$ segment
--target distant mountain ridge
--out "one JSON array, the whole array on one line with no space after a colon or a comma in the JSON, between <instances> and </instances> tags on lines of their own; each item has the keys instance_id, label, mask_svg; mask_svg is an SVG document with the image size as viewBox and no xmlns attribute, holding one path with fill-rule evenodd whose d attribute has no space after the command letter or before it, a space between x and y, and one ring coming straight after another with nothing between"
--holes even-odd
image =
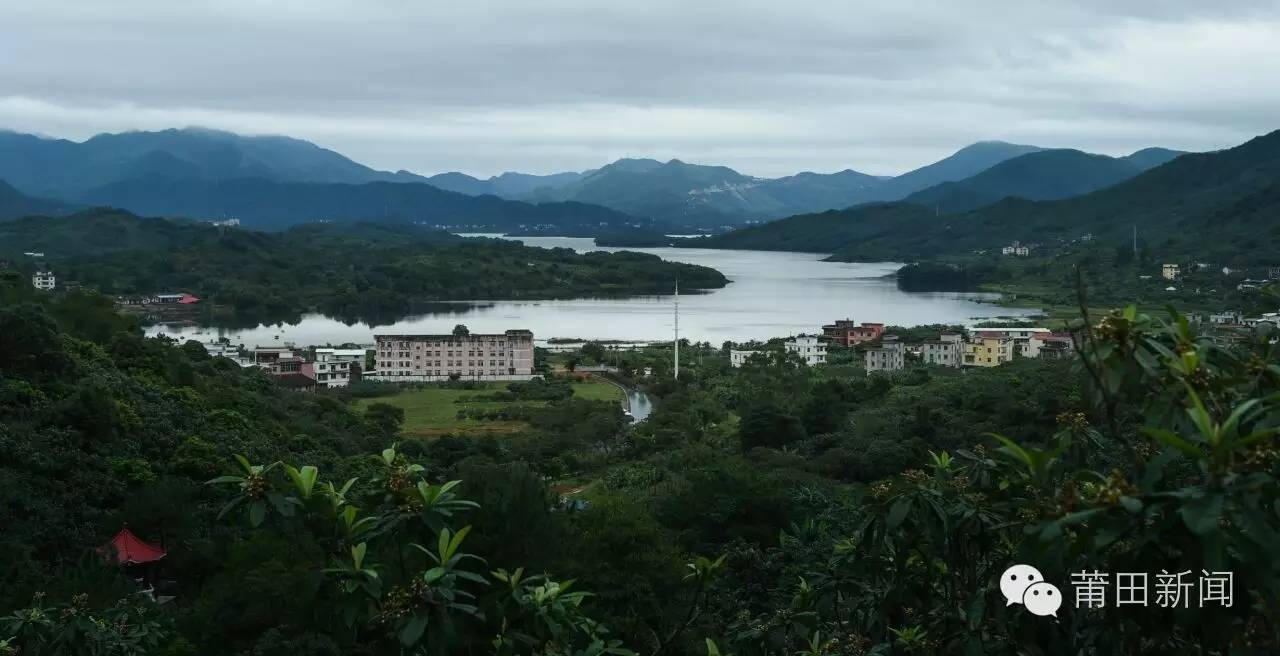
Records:
<instances>
[{"instance_id":1,"label":"distant mountain ridge","mask_svg":"<svg viewBox=\"0 0 1280 656\"><path fill-rule=\"evenodd\" d=\"M368 221L507 230L526 226L553 225L567 229L582 226L633 225L643 223L625 214L603 207L573 202L534 204L502 199L492 196L472 196L446 191L424 183L371 182L362 184L281 182L259 179L240 179L217 182L142 178L110 184L83 195L88 204L125 208L137 214L212 219L237 218L246 227L276 230L311 221Z\"/></svg>"},{"instance_id":2,"label":"distant mountain ridge","mask_svg":"<svg viewBox=\"0 0 1280 656\"><path fill-rule=\"evenodd\" d=\"M1163 164L1184 153L1165 149L1151 148L1123 157L1116 158L1069 149L1049 149L1036 151L1005 160L973 176L957 181L942 183L906 196L904 201L947 212L967 211L990 205L1009 196L1031 200L1055 200L1081 195L1119 183L1156 166Z\"/></svg>"},{"instance_id":3,"label":"distant mountain ridge","mask_svg":"<svg viewBox=\"0 0 1280 656\"><path fill-rule=\"evenodd\" d=\"M279 136L245 136L198 127L158 131L101 134L81 142L0 131L0 178L27 193L71 200L97 187L139 178L161 178L212 183L235 179L256 178L281 182L326 182L356 184L377 181L421 182L426 179L407 172L377 171L307 141Z\"/></svg>"},{"instance_id":4,"label":"distant mountain ridge","mask_svg":"<svg viewBox=\"0 0 1280 656\"><path fill-rule=\"evenodd\" d=\"M1144 243L1157 245L1161 255L1195 257L1200 261L1260 264L1269 262L1280 249L1280 129L1224 151L1184 154L1114 185L1071 198L1043 201L1008 198L968 212L937 215L933 209L905 202L866 205L838 211L801 215L699 241L698 246L827 252L840 261L908 261L977 252L990 252L1015 240L1047 244L1078 239L1087 234L1093 240L1128 248L1135 227ZM1170 154L1139 151L1130 157L1145 164Z\"/></svg>"},{"instance_id":5,"label":"distant mountain ridge","mask_svg":"<svg viewBox=\"0 0 1280 656\"><path fill-rule=\"evenodd\" d=\"M67 213L73 209L71 205L55 200L31 197L22 193L4 181L0 179L0 220L8 220L31 215L58 215Z\"/></svg>"},{"instance_id":6,"label":"distant mountain ridge","mask_svg":"<svg viewBox=\"0 0 1280 656\"><path fill-rule=\"evenodd\" d=\"M469 195L492 195L510 199L520 199L543 187L559 187L579 180L585 173L567 172L544 175L537 175L514 172L507 172L485 179L481 179L459 172L449 172L428 177L424 181L439 188Z\"/></svg>"},{"instance_id":7,"label":"distant mountain ridge","mask_svg":"<svg viewBox=\"0 0 1280 656\"><path fill-rule=\"evenodd\" d=\"M806 172L775 179L750 177L727 167L689 164L676 159L664 163L649 159L623 159L582 175L580 179L559 187L543 187L531 196L540 200L574 200L603 205L632 214L671 224L691 224L701 227L715 227L782 218L790 215L847 207L863 203L897 199L933 185L969 177L1007 159L1038 151L1039 147L992 141L971 145L942 160L896 177L875 176L848 169L830 174Z\"/></svg>"},{"instance_id":8,"label":"distant mountain ridge","mask_svg":"<svg viewBox=\"0 0 1280 656\"><path fill-rule=\"evenodd\" d=\"M729 167L625 157L597 169L541 175L508 172L482 180L456 171L426 177L405 171L379 171L307 141L282 136L249 136L198 128L96 135L83 143L0 131L0 177L24 196L61 201L69 206L111 204L136 212L214 218L237 218L261 227L279 227L306 220L367 220L383 217L398 221L463 221L468 213L487 226L526 226L534 217L551 221L543 227L580 232L594 220L604 226L662 226L657 230L716 230L814 212L905 199L946 211L966 211L1011 196L1033 199L1061 198L1098 189L1168 160L1176 152L1151 148L1120 159L997 141L976 142L943 159L895 177L874 176L848 169L834 173L805 172L774 179L745 175ZM382 186L390 183L423 186L471 198L464 200L419 189L397 190ZM527 204L578 203L534 211Z\"/></svg>"}]
</instances>

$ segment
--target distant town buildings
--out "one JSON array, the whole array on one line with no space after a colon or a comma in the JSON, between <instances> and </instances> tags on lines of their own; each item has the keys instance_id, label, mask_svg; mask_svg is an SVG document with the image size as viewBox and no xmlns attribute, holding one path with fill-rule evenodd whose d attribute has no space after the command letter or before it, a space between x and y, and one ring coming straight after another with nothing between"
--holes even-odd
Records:
<instances>
[{"instance_id":1,"label":"distant town buildings","mask_svg":"<svg viewBox=\"0 0 1280 656\"><path fill-rule=\"evenodd\" d=\"M751 356L761 353L761 351L751 350L735 350L730 350L730 363L732 367L737 368L743 366Z\"/></svg>"},{"instance_id":2,"label":"distant town buildings","mask_svg":"<svg viewBox=\"0 0 1280 656\"><path fill-rule=\"evenodd\" d=\"M880 371L899 371L905 368L905 349L904 345L897 336L887 335L882 338L881 346L865 349L865 368L868 373Z\"/></svg>"},{"instance_id":3,"label":"distant town buildings","mask_svg":"<svg viewBox=\"0 0 1280 656\"><path fill-rule=\"evenodd\" d=\"M857 324L849 319L843 319L822 327L823 333L822 338L845 347L851 347L864 342L874 341L883 335L885 328L883 323L865 323Z\"/></svg>"},{"instance_id":4,"label":"distant town buildings","mask_svg":"<svg viewBox=\"0 0 1280 656\"><path fill-rule=\"evenodd\" d=\"M1029 245L1022 244L1019 241L1015 241L1011 244L1003 247L1001 251L1002 254L1008 256L1029 256L1031 248Z\"/></svg>"},{"instance_id":5,"label":"distant town buildings","mask_svg":"<svg viewBox=\"0 0 1280 656\"><path fill-rule=\"evenodd\" d=\"M366 377L374 380L393 381L426 381L456 379L526 380L533 376L533 332L526 330L509 330L499 334L471 334L456 330L454 334L420 335L375 335L375 367Z\"/></svg>"},{"instance_id":6,"label":"distant town buildings","mask_svg":"<svg viewBox=\"0 0 1280 656\"><path fill-rule=\"evenodd\" d=\"M240 224L240 220L237 218L229 218L231 219L215 220L210 223L215 226L234 227L238 227Z\"/></svg>"},{"instance_id":7,"label":"distant town buildings","mask_svg":"<svg viewBox=\"0 0 1280 656\"><path fill-rule=\"evenodd\" d=\"M796 354L810 366L814 366L826 363L827 344L816 336L801 335L784 342L784 346L787 352Z\"/></svg>"},{"instance_id":8,"label":"distant town buildings","mask_svg":"<svg viewBox=\"0 0 1280 656\"><path fill-rule=\"evenodd\" d=\"M926 364L932 364L949 367L960 367L962 363L963 342L962 335L958 333L944 333L936 340L926 340L921 346L920 352L922 361Z\"/></svg>"},{"instance_id":9,"label":"distant town buildings","mask_svg":"<svg viewBox=\"0 0 1280 656\"><path fill-rule=\"evenodd\" d=\"M1176 264L1167 263L1162 265L1162 276L1164 279L1174 281L1179 280L1181 275L1180 270L1180 266Z\"/></svg>"},{"instance_id":10,"label":"distant town buildings","mask_svg":"<svg viewBox=\"0 0 1280 656\"><path fill-rule=\"evenodd\" d=\"M53 271L41 266L32 276L32 284L35 289L45 291L51 291L55 289L56 285L56 278Z\"/></svg>"},{"instance_id":11,"label":"distant town buildings","mask_svg":"<svg viewBox=\"0 0 1280 656\"><path fill-rule=\"evenodd\" d=\"M1213 324L1224 325L1242 325L1243 321L1243 313L1238 310L1227 310L1222 312L1209 315L1209 322Z\"/></svg>"}]
</instances>

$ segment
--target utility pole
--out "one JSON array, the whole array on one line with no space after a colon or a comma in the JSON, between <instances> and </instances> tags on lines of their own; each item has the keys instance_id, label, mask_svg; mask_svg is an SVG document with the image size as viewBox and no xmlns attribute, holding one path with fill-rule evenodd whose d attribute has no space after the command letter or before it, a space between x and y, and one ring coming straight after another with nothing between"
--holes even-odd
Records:
<instances>
[{"instance_id":1,"label":"utility pole","mask_svg":"<svg viewBox=\"0 0 1280 656\"><path fill-rule=\"evenodd\" d=\"M674 294L674 378L677 381L679 377L679 309L678 298L679 294L678 287L678 277L675 281Z\"/></svg>"},{"instance_id":2,"label":"utility pole","mask_svg":"<svg viewBox=\"0 0 1280 656\"><path fill-rule=\"evenodd\" d=\"M1135 264L1138 259L1138 247L1137 228L1136 223L1133 227L1133 251Z\"/></svg>"}]
</instances>

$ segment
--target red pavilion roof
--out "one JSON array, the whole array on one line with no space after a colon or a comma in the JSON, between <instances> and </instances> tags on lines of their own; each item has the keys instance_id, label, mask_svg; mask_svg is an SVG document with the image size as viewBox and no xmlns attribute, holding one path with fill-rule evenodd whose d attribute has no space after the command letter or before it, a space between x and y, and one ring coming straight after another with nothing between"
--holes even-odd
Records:
<instances>
[{"instance_id":1,"label":"red pavilion roof","mask_svg":"<svg viewBox=\"0 0 1280 656\"><path fill-rule=\"evenodd\" d=\"M114 553L116 561L120 564L138 564L152 562L159 560L165 556L166 552L160 548L142 541L125 526L106 544L99 549L100 553L109 556Z\"/></svg>"}]
</instances>

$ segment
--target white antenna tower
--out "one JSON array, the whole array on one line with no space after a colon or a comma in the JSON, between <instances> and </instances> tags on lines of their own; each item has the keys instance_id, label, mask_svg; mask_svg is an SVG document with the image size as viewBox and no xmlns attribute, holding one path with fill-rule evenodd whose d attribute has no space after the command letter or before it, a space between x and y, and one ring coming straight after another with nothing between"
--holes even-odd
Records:
<instances>
[{"instance_id":1,"label":"white antenna tower","mask_svg":"<svg viewBox=\"0 0 1280 656\"><path fill-rule=\"evenodd\" d=\"M678 286L678 277L675 281L674 294L674 378L677 381L679 377L679 306L678 299L679 295Z\"/></svg>"}]
</instances>

